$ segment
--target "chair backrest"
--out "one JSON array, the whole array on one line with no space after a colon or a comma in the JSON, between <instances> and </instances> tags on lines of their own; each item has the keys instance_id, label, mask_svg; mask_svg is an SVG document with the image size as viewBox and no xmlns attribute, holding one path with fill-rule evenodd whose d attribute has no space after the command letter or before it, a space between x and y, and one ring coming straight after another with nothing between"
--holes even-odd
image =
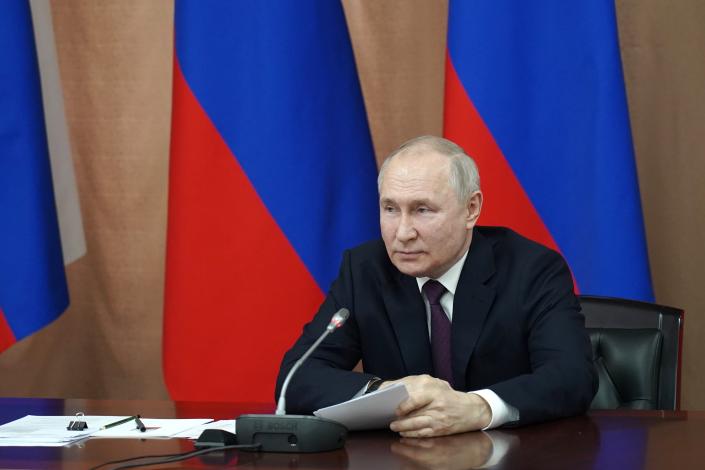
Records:
<instances>
[{"instance_id":1,"label":"chair backrest","mask_svg":"<svg viewBox=\"0 0 705 470\"><path fill-rule=\"evenodd\" d=\"M593 348L593 355L600 382L599 389L590 409L604 409L623 408L677 410L680 406L680 366L682 346L683 314L681 309L649 303L613 298L590 296L580 296L580 301Z\"/></svg>"}]
</instances>

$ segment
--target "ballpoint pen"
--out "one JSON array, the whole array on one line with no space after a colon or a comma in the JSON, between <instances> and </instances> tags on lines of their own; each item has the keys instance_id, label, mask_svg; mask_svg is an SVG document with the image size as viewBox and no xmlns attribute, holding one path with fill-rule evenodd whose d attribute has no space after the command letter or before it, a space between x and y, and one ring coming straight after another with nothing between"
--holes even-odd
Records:
<instances>
[{"instance_id":1,"label":"ballpoint pen","mask_svg":"<svg viewBox=\"0 0 705 470\"><path fill-rule=\"evenodd\" d=\"M101 427L100 430L110 429L110 428L126 423L130 421L135 420L137 421L139 419L139 415L135 415L137 416L131 416L112 423L110 423ZM140 421L139 420L138 425L142 422Z\"/></svg>"}]
</instances>

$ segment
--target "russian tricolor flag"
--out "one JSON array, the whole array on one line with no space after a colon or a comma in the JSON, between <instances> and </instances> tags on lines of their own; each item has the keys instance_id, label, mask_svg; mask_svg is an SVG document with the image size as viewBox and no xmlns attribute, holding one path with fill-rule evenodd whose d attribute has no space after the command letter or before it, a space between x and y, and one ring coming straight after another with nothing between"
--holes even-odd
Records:
<instances>
[{"instance_id":1,"label":"russian tricolor flag","mask_svg":"<svg viewBox=\"0 0 705 470\"><path fill-rule=\"evenodd\" d=\"M85 248L70 156L56 63L48 2L34 2L30 11L29 1L21 0L3 2L0 18L0 50L3 64L0 68L0 196L0 352L52 322L65 310L69 301L64 268L64 259L68 262L82 255ZM54 191L55 185L67 205L60 204L60 212L69 214L71 221L62 227L67 244L63 253ZM44 109L32 14L42 27L36 37L49 43L37 44L44 59L41 81L45 84ZM54 128L48 145L45 123L45 113L60 121L59 129ZM50 164L49 145L55 158L54 173Z\"/></svg>"},{"instance_id":2,"label":"russian tricolor flag","mask_svg":"<svg viewBox=\"0 0 705 470\"><path fill-rule=\"evenodd\" d=\"M343 249L379 235L375 162L361 93L343 9L339 1L302 1L210 2L176 1L173 103L164 330L164 374L169 391L173 399L230 400L266 403L273 402L274 381L281 357L319 305L336 274Z\"/></svg>"},{"instance_id":3,"label":"russian tricolor flag","mask_svg":"<svg viewBox=\"0 0 705 470\"><path fill-rule=\"evenodd\" d=\"M444 135L464 147L477 161L484 182L485 204L480 222L485 225L506 225L561 252L567 258L580 293L653 300L640 202L622 71L613 0L562 1L552 0L521 2L509 0L456 0L450 1Z\"/></svg>"}]
</instances>

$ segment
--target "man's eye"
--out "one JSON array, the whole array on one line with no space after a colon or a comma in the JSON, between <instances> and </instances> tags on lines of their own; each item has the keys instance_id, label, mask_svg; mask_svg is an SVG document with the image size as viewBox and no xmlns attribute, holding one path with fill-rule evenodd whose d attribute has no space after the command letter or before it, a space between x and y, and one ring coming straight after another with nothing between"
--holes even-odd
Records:
<instances>
[{"instance_id":1,"label":"man's eye","mask_svg":"<svg viewBox=\"0 0 705 470\"><path fill-rule=\"evenodd\" d=\"M417 212L422 214L430 212L430 210L428 207L422 206L417 208Z\"/></svg>"},{"instance_id":2,"label":"man's eye","mask_svg":"<svg viewBox=\"0 0 705 470\"><path fill-rule=\"evenodd\" d=\"M384 206L383 210L386 212L390 213L395 212L395 208L392 206Z\"/></svg>"}]
</instances>

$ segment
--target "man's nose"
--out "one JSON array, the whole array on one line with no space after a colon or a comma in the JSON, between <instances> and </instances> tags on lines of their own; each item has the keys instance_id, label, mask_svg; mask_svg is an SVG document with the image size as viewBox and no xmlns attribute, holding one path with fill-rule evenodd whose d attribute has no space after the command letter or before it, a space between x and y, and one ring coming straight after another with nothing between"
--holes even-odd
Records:
<instances>
[{"instance_id":1,"label":"man's nose","mask_svg":"<svg viewBox=\"0 0 705 470\"><path fill-rule=\"evenodd\" d=\"M400 219L399 224L397 228L396 234L396 238L400 241L405 242L412 240L418 235L414 227L411 219L409 215L405 215L403 214Z\"/></svg>"}]
</instances>

